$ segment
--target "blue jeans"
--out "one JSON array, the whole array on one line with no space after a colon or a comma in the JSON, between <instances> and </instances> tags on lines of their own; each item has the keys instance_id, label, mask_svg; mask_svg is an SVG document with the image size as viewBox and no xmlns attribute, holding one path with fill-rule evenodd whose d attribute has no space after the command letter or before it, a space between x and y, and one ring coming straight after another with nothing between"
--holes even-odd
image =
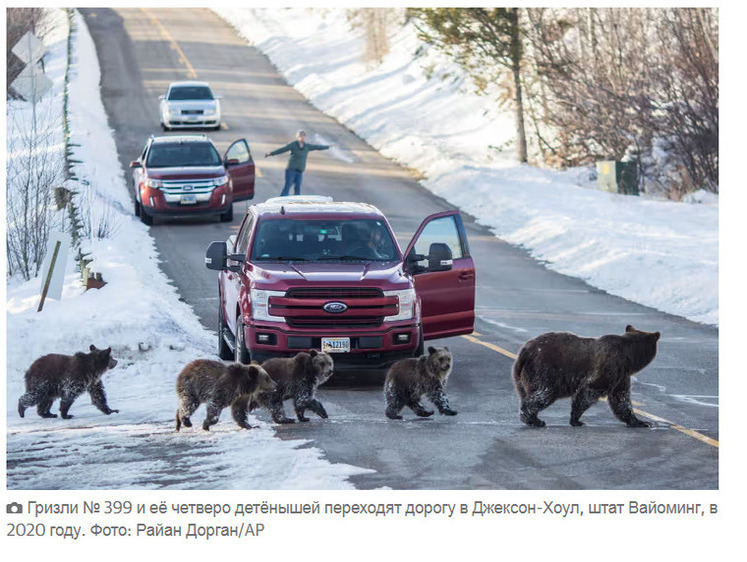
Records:
<instances>
[{"instance_id":1,"label":"blue jeans","mask_svg":"<svg viewBox=\"0 0 747 562\"><path fill-rule=\"evenodd\" d=\"M289 195L291 184L294 188L294 195L300 195L300 191L302 180L303 172L298 170L290 169L285 169L285 184L281 193L281 196L285 196Z\"/></svg>"}]
</instances>

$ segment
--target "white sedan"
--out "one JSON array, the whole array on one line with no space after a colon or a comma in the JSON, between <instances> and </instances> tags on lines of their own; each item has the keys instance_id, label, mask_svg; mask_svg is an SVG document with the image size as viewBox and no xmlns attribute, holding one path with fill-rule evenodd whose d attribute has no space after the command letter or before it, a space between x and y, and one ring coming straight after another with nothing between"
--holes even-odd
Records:
<instances>
[{"instance_id":1,"label":"white sedan","mask_svg":"<svg viewBox=\"0 0 747 562\"><path fill-rule=\"evenodd\" d=\"M217 130L221 128L221 117L220 96L214 96L207 82L188 81L172 82L165 95L159 96L160 103L159 108L159 116L161 127L165 130L180 128L205 128Z\"/></svg>"}]
</instances>

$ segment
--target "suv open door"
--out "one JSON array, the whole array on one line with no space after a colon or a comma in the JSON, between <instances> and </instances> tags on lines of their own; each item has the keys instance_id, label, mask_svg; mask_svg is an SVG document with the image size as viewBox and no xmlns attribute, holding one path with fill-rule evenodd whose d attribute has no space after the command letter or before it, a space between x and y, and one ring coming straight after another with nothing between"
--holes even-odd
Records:
<instances>
[{"instance_id":1,"label":"suv open door","mask_svg":"<svg viewBox=\"0 0 747 562\"><path fill-rule=\"evenodd\" d=\"M459 211L445 211L429 216L422 222L405 253L405 268L413 276L416 292L421 302L422 327L424 340L472 333L474 325L475 283L475 268L469 250L466 234Z\"/></svg>"},{"instance_id":2,"label":"suv open door","mask_svg":"<svg viewBox=\"0 0 747 562\"><path fill-rule=\"evenodd\" d=\"M240 201L249 199L253 199L255 187L255 165L252 158L248 143L245 139L239 139L232 143L224 155L224 164L228 174L232 178L233 192L233 202Z\"/></svg>"}]
</instances>

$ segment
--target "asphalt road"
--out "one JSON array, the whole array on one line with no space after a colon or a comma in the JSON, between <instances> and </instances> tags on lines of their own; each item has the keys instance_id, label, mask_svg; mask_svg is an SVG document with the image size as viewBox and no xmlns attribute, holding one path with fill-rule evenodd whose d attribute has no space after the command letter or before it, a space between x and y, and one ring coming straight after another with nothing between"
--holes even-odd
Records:
<instances>
[{"instance_id":1,"label":"asphalt road","mask_svg":"<svg viewBox=\"0 0 747 562\"><path fill-rule=\"evenodd\" d=\"M279 438L306 439L324 451L327 459L376 470L351 479L358 488L435 489L712 489L718 488L718 330L631 303L595 289L578 280L549 271L522 251L505 243L465 215L472 252L477 266L477 334L433 342L451 348L456 361L449 387L450 399L459 416L420 420L405 412L405 422L385 419L380 376L362 376L322 387L319 394L331 418L276 428ZM303 193L328 194L339 200L366 201L385 211L404 246L424 216L452 206L421 188L414 173L389 161L339 123L312 107L279 76L270 62L209 10L129 9L82 9L97 47L102 71L102 94L123 167L138 156L148 135L158 133L157 98L171 80L206 79L221 96L226 126L211 136L222 150L238 137L248 139L259 169L256 202L280 194L285 158L263 159L264 153L291 141L297 128L307 130L310 142L333 144L335 150L312 153L304 180ZM562 330L590 336L622 332L626 324L663 332L657 359L633 381L633 398L641 418L655 420L653 429L629 429L615 419L604 402L593 406L584 416L586 427L569 427L570 402L562 399L542 413L548 428L530 430L518 420L518 404L510 377L512 358L523 342L545 331ZM171 222L152 226L163 269L205 325L215 331L217 320L216 277L202 265L205 249L212 240L224 240L237 227L246 203L236 204L234 225L205 220Z\"/></svg>"}]
</instances>

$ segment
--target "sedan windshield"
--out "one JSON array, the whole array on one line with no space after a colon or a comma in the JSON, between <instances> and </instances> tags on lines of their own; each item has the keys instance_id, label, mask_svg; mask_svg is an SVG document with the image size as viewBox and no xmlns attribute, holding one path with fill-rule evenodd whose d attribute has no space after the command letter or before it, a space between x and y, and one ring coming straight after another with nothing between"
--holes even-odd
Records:
<instances>
[{"instance_id":1,"label":"sedan windshield","mask_svg":"<svg viewBox=\"0 0 747 562\"><path fill-rule=\"evenodd\" d=\"M171 101L194 100L213 100L214 98L210 88L206 86L180 86L176 87L172 87L169 92L167 100Z\"/></svg>"},{"instance_id":2,"label":"sedan windshield","mask_svg":"<svg viewBox=\"0 0 747 562\"><path fill-rule=\"evenodd\" d=\"M398 249L384 221L372 219L343 219L332 220L268 219L260 222L254 240L250 260L285 261L328 261L332 262L381 261L399 260Z\"/></svg>"},{"instance_id":3,"label":"sedan windshield","mask_svg":"<svg viewBox=\"0 0 747 562\"><path fill-rule=\"evenodd\" d=\"M192 142L186 143L156 143L152 144L147 156L146 166L151 167L213 166L221 165L221 159L213 144L201 142L200 143Z\"/></svg>"}]
</instances>

